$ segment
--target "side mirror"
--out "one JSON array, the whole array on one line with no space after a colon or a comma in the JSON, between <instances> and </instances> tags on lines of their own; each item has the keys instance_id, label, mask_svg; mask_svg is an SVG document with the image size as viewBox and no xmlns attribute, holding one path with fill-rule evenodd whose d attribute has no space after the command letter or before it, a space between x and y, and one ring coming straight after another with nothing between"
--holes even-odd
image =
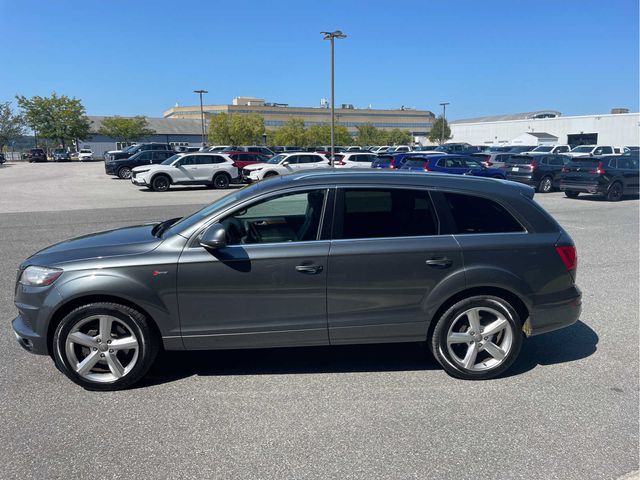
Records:
<instances>
[{"instance_id":1,"label":"side mirror","mask_svg":"<svg viewBox=\"0 0 640 480\"><path fill-rule=\"evenodd\" d=\"M290 165L289 164L289 161L285 160L286 161L283 161L281 165L286 166Z\"/></svg>"},{"instance_id":2,"label":"side mirror","mask_svg":"<svg viewBox=\"0 0 640 480\"><path fill-rule=\"evenodd\" d=\"M200 245L208 249L218 249L225 248L227 244L226 241L226 233L225 229L223 225L219 223L216 223L209 226L202 234L199 241Z\"/></svg>"}]
</instances>

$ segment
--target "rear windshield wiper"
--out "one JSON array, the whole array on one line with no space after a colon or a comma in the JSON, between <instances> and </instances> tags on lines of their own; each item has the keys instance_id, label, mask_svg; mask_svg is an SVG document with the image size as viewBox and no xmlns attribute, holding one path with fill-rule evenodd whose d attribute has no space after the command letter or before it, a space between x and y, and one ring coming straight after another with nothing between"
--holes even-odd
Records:
<instances>
[{"instance_id":1,"label":"rear windshield wiper","mask_svg":"<svg viewBox=\"0 0 640 480\"><path fill-rule=\"evenodd\" d=\"M154 226L151 232L153 236L160 237L165 230L176 222L182 218L183 217L177 217L175 218L169 219L159 223Z\"/></svg>"}]
</instances>

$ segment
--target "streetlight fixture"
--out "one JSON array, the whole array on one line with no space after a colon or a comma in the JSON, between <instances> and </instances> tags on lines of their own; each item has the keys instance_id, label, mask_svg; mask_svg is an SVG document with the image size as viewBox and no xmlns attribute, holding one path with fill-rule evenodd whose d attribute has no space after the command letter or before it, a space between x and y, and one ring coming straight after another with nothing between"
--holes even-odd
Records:
<instances>
[{"instance_id":1,"label":"streetlight fixture","mask_svg":"<svg viewBox=\"0 0 640 480\"><path fill-rule=\"evenodd\" d=\"M439 104L443 107L443 119L442 123L441 140L441 144L445 143L444 142L445 132L446 110L446 106L450 104L449 102L443 102Z\"/></svg>"},{"instance_id":2,"label":"streetlight fixture","mask_svg":"<svg viewBox=\"0 0 640 480\"><path fill-rule=\"evenodd\" d=\"M341 31L337 30L332 32L320 32L324 40L330 40L331 44L331 120L330 124L331 128L331 138L330 161L330 166L334 167L334 152L335 148L334 133L335 116L334 115L334 44L334 39L343 39L348 36Z\"/></svg>"},{"instance_id":3,"label":"streetlight fixture","mask_svg":"<svg viewBox=\"0 0 640 480\"><path fill-rule=\"evenodd\" d=\"M204 116L203 105L203 94L209 93L208 92L208 91L200 89L201 90L194 90L194 94L195 93L199 94L200 103L201 117L202 139L202 148L206 147L205 136Z\"/></svg>"}]
</instances>

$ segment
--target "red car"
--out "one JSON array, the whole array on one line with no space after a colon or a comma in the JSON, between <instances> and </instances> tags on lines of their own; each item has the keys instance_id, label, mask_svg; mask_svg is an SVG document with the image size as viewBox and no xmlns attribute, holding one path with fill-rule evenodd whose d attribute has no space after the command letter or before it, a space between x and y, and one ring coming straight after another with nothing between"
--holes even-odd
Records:
<instances>
[{"instance_id":1,"label":"red car","mask_svg":"<svg viewBox=\"0 0 640 480\"><path fill-rule=\"evenodd\" d=\"M253 152L235 151L228 152L223 152L226 154L234 161L240 172L245 166L257 163L264 163L268 161L270 157L262 154Z\"/></svg>"}]
</instances>

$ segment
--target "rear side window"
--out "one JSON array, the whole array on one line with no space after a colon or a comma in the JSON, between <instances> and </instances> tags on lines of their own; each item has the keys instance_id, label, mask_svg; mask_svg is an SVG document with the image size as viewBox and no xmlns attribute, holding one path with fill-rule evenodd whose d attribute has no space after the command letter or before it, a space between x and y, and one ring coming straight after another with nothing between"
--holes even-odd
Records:
<instances>
[{"instance_id":1,"label":"rear side window","mask_svg":"<svg viewBox=\"0 0 640 480\"><path fill-rule=\"evenodd\" d=\"M428 192L421 190L397 189L344 189L342 215L337 215L335 238L350 239L380 238L437 235L438 231L437 218Z\"/></svg>"},{"instance_id":2,"label":"rear side window","mask_svg":"<svg viewBox=\"0 0 640 480\"><path fill-rule=\"evenodd\" d=\"M507 233L525 231L518 221L503 207L499 204L486 198L469 195L453 193L444 193L445 197L451 213L455 226L457 234Z\"/></svg>"}]
</instances>

